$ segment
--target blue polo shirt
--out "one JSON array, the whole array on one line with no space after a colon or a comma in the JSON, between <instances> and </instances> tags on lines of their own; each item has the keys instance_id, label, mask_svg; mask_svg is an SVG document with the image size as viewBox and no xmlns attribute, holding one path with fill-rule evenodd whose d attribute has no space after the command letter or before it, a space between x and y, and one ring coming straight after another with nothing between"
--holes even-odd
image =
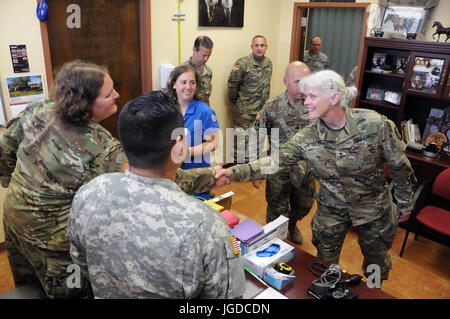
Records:
<instances>
[{"instance_id":1,"label":"blue polo shirt","mask_svg":"<svg viewBox=\"0 0 450 319\"><path fill-rule=\"evenodd\" d=\"M189 133L186 137L188 146L195 146L201 144L205 141L203 137L205 135L209 135L215 132L219 129L219 125L217 117L214 111L206 104L198 100L192 99L188 106L184 116L185 128L187 128ZM202 167L210 167L210 154L208 153L201 156L187 158L182 165L182 169L188 169Z\"/></svg>"}]
</instances>

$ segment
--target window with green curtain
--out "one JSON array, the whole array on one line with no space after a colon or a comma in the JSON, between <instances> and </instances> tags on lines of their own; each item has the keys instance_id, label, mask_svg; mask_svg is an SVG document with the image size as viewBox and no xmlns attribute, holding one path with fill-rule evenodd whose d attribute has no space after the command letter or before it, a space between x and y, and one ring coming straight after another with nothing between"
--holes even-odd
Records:
<instances>
[{"instance_id":1,"label":"window with green curtain","mask_svg":"<svg viewBox=\"0 0 450 319\"><path fill-rule=\"evenodd\" d=\"M329 68L344 76L348 75L357 64L362 30L365 12L363 8L311 8L309 11L308 28L305 50L309 50L309 43L311 38L316 35L320 36L322 40L322 45L321 52L325 53L329 59Z\"/></svg>"}]
</instances>

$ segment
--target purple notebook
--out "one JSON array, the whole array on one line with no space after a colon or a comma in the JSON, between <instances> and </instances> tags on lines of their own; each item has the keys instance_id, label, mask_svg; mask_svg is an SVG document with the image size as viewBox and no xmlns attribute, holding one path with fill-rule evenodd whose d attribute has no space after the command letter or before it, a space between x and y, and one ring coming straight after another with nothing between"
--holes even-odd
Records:
<instances>
[{"instance_id":1,"label":"purple notebook","mask_svg":"<svg viewBox=\"0 0 450 319\"><path fill-rule=\"evenodd\" d=\"M232 235L236 237L240 241L244 244L248 244L249 243L258 236L264 232L264 229L259 225L249 219L245 219L245 220L231 230Z\"/></svg>"}]
</instances>

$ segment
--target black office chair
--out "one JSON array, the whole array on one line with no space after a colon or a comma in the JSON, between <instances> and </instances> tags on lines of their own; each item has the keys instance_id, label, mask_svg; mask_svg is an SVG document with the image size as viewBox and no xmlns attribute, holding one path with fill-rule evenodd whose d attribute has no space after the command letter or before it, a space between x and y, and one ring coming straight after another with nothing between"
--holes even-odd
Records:
<instances>
[{"instance_id":1,"label":"black office chair","mask_svg":"<svg viewBox=\"0 0 450 319\"><path fill-rule=\"evenodd\" d=\"M416 227L414 240L417 240L419 233L421 233L424 226L428 233L435 233L437 237L441 237L443 240L438 241L449 246L450 232L450 168L447 168L436 177L434 181L428 179L420 185L414 196L414 207L409 220L405 236L400 253L400 257L402 257L409 233L415 226Z\"/></svg>"}]
</instances>

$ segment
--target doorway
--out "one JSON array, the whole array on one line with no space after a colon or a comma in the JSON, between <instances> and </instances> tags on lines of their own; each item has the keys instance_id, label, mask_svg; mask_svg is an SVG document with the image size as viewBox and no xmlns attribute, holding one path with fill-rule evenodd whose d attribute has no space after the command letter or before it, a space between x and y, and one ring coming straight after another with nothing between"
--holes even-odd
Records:
<instances>
[{"instance_id":1,"label":"doorway","mask_svg":"<svg viewBox=\"0 0 450 319\"><path fill-rule=\"evenodd\" d=\"M370 3L341 3L331 2L329 3L294 3L293 25L291 41L290 61L302 60L304 51L309 49L308 44L312 36L319 35L322 39L322 50L328 57L330 61L329 68L334 70L345 78L351 71L355 65L360 65L362 58L363 46L364 38L366 34ZM359 80L357 77L355 86Z\"/></svg>"}]
</instances>

